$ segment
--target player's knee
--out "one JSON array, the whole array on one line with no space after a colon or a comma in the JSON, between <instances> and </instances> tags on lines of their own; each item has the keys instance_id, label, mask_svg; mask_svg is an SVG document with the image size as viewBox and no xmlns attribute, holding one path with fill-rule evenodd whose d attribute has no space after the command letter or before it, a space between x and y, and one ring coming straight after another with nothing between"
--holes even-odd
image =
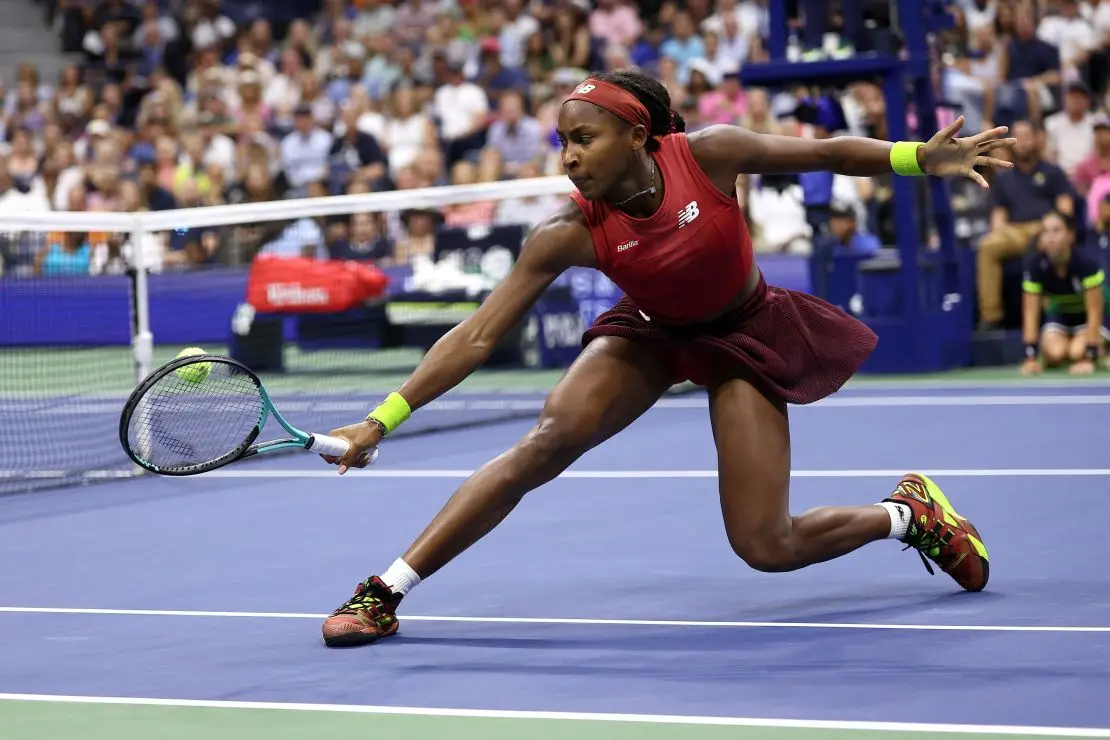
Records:
<instances>
[{"instance_id":1,"label":"player's knee","mask_svg":"<svg viewBox=\"0 0 1110 740\"><path fill-rule=\"evenodd\" d=\"M1050 367L1054 367L1060 365L1066 360L1068 349L1068 345L1064 342L1054 340L1052 341L1045 341L1042 345L1041 351L1045 364Z\"/></svg>"},{"instance_id":2,"label":"player's knee","mask_svg":"<svg viewBox=\"0 0 1110 740\"><path fill-rule=\"evenodd\" d=\"M564 468L588 449L589 441L580 426L568 418L556 415L542 417L522 441L520 446L523 453L528 457L530 466Z\"/></svg>"},{"instance_id":3,"label":"player's knee","mask_svg":"<svg viewBox=\"0 0 1110 740\"><path fill-rule=\"evenodd\" d=\"M762 572L783 572L795 569L794 550L789 537L758 533L753 530L746 533L730 534L729 538L733 551L752 569Z\"/></svg>"}]
</instances>

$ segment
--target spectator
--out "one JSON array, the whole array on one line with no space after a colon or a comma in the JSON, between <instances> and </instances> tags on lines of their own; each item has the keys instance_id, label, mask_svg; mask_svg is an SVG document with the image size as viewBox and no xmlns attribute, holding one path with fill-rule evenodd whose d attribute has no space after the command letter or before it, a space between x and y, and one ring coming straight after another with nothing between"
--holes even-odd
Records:
<instances>
[{"instance_id":1,"label":"spectator","mask_svg":"<svg viewBox=\"0 0 1110 740\"><path fill-rule=\"evenodd\" d=\"M1070 216L1075 214L1074 189L1062 169L1044 159L1040 128L1028 121L1018 121L1011 132L1016 141L1012 151L1013 169L999 171L993 181L989 197L991 213L990 232L979 242L977 258L977 285L981 328L997 327L1004 318L1002 295L1003 261L1024 256L1041 226L1041 219L1053 209Z\"/></svg>"},{"instance_id":2,"label":"spectator","mask_svg":"<svg viewBox=\"0 0 1110 740\"><path fill-rule=\"evenodd\" d=\"M506 174L517 176L524 165L537 161L542 157L545 146L543 130L538 120L525 114L523 97L517 92L507 92L500 99L497 119L489 127L487 145L499 153Z\"/></svg>"},{"instance_id":3,"label":"spectator","mask_svg":"<svg viewBox=\"0 0 1110 740\"><path fill-rule=\"evenodd\" d=\"M1058 48L1036 36L1035 10L1026 5L1015 11L1015 33L1009 44L1001 78L1003 82L994 99L988 99L984 108L985 128L992 126L997 113L1004 113L1004 122L1023 116L1035 123L1041 123L1044 110L1056 107L1056 96L1054 91L1062 82L1060 52Z\"/></svg>"},{"instance_id":4,"label":"spectator","mask_svg":"<svg viewBox=\"0 0 1110 740\"><path fill-rule=\"evenodd\" d=\"M317 127L312 114L312 110L307 104L302 104L295 110L294 123L294 131L281 140L281 165L286 184L301 195L307 194L308 188L323 182L327 176L328 168L328 158L333 142L332 134Z\"/></svg>"},{"instance_id":5,"label":"spectator","mask_svg":"<svg viewBox=\"0 0 1110 740\"><path fill-rule=\"evenodd\" d=\"M660 50L662 55L674 59L677 64L677 78L680 83L684 84L688 81L692 62L706 57L706 49L702 37L696 35L694 22L689 12L681 10L676 16L671 36L662 45Z\"/></svg>"},{"instance_id":6,"label":"spectator","mask_svg":"<svg viewBox=\"0 0 1110 740\"><path fill-rule=\"evenodd\" d=\"M1045 118L1046 148L1045 157L1060 166L1070 177L1074 177L1077 167L1089 158L1094 150L1094 129L1095 115L1090 111L1091 93L1083 83L1076 82L1069 85L1064 100L1064 109Z\"/></svg>"},{"instance_id":7,"label":"spectator","mask_svg":"<svg viewBox=\"0 0 1110 740\"><path fill-rule=\"evenodd\" d=\"M333 141L329 154L329 189L332 194L343 194L353 180L359 180L369 183L377 183L385 176L387 169L387 158L378 142L373 136L358 129L357 122L360 114L357 108L349 105L344 111L333 132Z\"/></svg>"},{"instance_id":8,"label":"spectator","mask_svg":"<svg viewBox=\"0 0 1110 740\"><path fill-rule=\"evenodd\" d=\"M1092 150L1086 158L1076 166L1074 174L1074 183L1079 193L1089 197L1093 221L1093 210L1101 197L1100 193L1094 190L1095 183L1104 176L1110 175L1110 117L1100 114L1092 117L1092 127L1093 133Z\"/></svg>"},{"instance_id":9,"label":"spectator","mask_svg":"<svg viewBox=\"0 0 1110 740\"><path fill-rule=\"evenodd\" d=\"M448 166L472 152L480 150L485 143L489 112L489 102L485 91L481 87L464 79L461 62L448 62L446 83L437 88L434 96L433 107L434 115L440 120L440 133L444 143Z\"/></svg>"}]
</instances>

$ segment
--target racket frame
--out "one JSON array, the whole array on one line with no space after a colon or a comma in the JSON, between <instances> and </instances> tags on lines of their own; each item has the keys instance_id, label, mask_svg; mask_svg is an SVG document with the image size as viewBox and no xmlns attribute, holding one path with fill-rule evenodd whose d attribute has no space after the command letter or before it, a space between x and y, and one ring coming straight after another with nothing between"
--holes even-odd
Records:
<instances>
[{"instance_id":1,"label":"racket frame","mask_svg":"<svg viewBox=\"0 0 1110 740\"><path fill-rule=\"evenodd\" d=\"M162 365L145 378L130 394L121 413L119 429L120 442L129 458L143 469L164 476L189 476L212 471L234 462L258 455L293 449L342 456L348 447L347 441L325 435L306 432L294 427L281 415L260 378L245 365L229 357L218 355L204 354L176 358ZM168 375L188 366L205 362L230 366L254 383L261 401L261 411L256 424L241 444L222 456L208 462L170 468L163 468L144 459L132 449L128 437L128 431L135 412L140 406L147 392ZM254 443L261 432L267 420L271 415L290 436L257 444ZM378 450L374 449L371 458L376 459Z\"/></svg>"}]
</instances>

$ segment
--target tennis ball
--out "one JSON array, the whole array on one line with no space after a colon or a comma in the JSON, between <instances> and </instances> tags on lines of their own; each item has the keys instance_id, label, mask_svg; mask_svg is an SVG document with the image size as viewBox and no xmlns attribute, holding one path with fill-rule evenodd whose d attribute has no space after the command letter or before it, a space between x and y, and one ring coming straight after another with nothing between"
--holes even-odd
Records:
<instances>
[{"instance_id":1,"label":"tennis ball","mask_svg":"<svg viewBox=\"0 0 1110 740\"><path fill-rule=\"evenodd\" d=\"M209 362L201 362L184 366L175 370L175 374L183 381L198 384L204 381L210 375L213 365ZM179 352L175 359L189 356L193 356L207 354L202 348L196 347L188 347Z\"/></svg>"}]
</instances>

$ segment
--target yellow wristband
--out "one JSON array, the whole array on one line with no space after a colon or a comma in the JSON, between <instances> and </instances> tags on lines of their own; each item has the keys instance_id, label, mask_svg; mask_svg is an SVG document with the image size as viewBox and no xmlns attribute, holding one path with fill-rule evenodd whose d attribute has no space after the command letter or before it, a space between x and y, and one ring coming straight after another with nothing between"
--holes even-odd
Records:
<instances>
[{"instance_id":1,"label":"yellow wristband","mask_svg":"<svg viewBox=\"0 0 1110 740\"><path fill-rule=\"evenodd\" d=\"M410 417L411 411L409 404L402 396L395 392L388 395L384 401L367 416L368 420L372 418L382 424L387 434L391 433Z\"/></svg>"},{"instance_id":2,"label":"yellow wristband","mask_svg":"<svg viewBox=\"0 0 1110 740\"><path fill-rule=\"evenodd\" d=\"M926 174L919 165L917 157L918 150L925 144L918 142L901 141L895 143L890 151L890 162L895 173L904 176L921 176Z\"/></svg>"}]
</instances>

